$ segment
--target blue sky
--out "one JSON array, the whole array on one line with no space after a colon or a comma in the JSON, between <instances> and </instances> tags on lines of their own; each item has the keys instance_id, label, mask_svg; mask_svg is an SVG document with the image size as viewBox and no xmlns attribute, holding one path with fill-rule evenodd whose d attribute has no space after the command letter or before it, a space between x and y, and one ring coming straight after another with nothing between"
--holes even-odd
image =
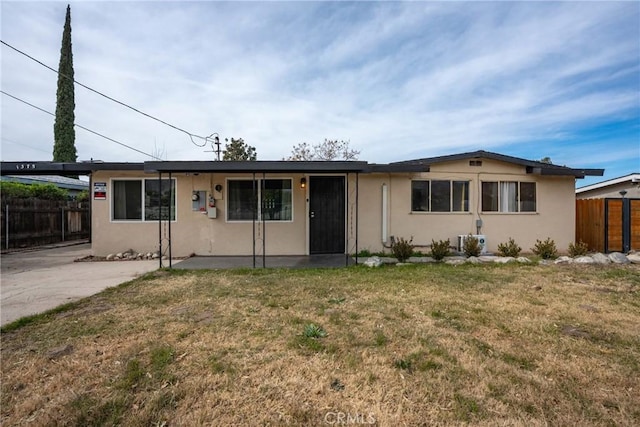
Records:
<instances>
[{"instance_id":1,"label":"blue sky","mask_svg":"<svg viewBox=\"0 0 640 427\"><path fill-rule=\"evenodd\" d=\"M364 161L383 163L483 149L534 160L549 156L556 163L573 167L606 168L605 176L577 181L579 186L640 171L640 2L230 2L71 2L74 63L76 80L192 133L204 136L217 132L222 138L241 137L257 149L259 160L283 159L298 142L318 143L325 138L349 140ZM184 134L135 113L82 88L76 86L76 123L136 148L172 160L204 160L214 158ZM1 39L57 69L66 2L1 2ZM1 95L2 160L50 160L53 143L53 117ZM2 45L2 90L52 112L55 108L56 74ZM80 160L143 161L149 158L77 128L75 137Z\"/></svg>"}]
</instances>

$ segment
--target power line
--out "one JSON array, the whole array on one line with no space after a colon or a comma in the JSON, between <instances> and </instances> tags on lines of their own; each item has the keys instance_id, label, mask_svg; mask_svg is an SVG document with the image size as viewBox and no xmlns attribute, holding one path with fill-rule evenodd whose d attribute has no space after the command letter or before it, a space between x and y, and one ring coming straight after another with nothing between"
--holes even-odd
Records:
<instances>
[{"instance_id":1,"label":"power line","mask_svg":"<svg viewBox=\"0 0 640 427\"><path fill-rule=\"evenodd\" d=\"M71 80L76 84L84 88L116 103L132 110L146 117L161 123L189 136L190 139L193 144L199 147L204 147L212 136L205 137L194 134L160 119L142 111L125 103L111 97L101 92L83 84L51 67L37 59L0 39L0 43L23 55L50 70L63 77ZM194 138L203 140L202 145L195 142Z\"/></svg>"},{"instance_id":2,"label":"power line","mask_svg":"<svg viewBox=\"0 0 640 427\"><path fill-rule=\"evenodd\" d=\"M128 145L111 138L78 124L74 124L74 126L101 137L122 146L157 160L161 161L161 159L151 154L147 153ZM7 96L34 108L40 111L55 117L55 114L28 102L22 99L8 93L0 89L0 93L1 93Z\"/></svg>"}]
</instances>

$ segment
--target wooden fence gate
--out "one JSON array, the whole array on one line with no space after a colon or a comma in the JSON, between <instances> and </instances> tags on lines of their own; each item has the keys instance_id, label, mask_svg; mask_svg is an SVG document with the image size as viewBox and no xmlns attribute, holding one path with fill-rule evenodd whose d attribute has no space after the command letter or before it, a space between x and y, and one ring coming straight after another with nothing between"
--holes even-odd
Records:
<instances>
[{"instance_id":1,"label":"wooden fence gate","mask_svg":"<svg viewBox=\"0 0 640 427\"><path fill-rule=\"evenodd\" d=\"M86 239L90 237L90 215L89 202L61 201L30 199L3 199L1 218L1 245L3 249L30 247L73 240Z\"/></svg>"},{"instance_id":2,"label":"wooden fence gate","mask_svg":"<svg viewBox=\"0 0 640 427\"><path fill-rule=\"evenodd\" d=\"M604 252L627 252L631 250L640 250L640 199L618 198L605 198L603 199L588 199L576 200L576 241L582 241L588 244L590 250Z\"/></svg>"}]
</instances>

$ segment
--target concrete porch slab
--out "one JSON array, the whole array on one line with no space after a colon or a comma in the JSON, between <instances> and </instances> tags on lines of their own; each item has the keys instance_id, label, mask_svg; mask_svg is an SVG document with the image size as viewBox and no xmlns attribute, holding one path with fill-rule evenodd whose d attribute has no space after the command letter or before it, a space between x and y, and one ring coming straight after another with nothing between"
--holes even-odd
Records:
<instances>
[{"instance_id":1,"label":"concrete porch slab","mask_svg":"<svg viewBox=\"0 0 640 427\"><path fill-rule=\"evenodd\" d=\"M337 268L356 264L354 259L343 254L330 254L326 255L296 256L266 256L264 259L264 267L269 268ZM220 269L243 268L254 268L254 260L252 256L195 256L190 258L179 261L174 261L171 266L176 269ZM263 256L256 256L255 261L255 268L263 268ZM165 267L168 266L168 261L163 261Z\"/></svg>"}]
</instances>

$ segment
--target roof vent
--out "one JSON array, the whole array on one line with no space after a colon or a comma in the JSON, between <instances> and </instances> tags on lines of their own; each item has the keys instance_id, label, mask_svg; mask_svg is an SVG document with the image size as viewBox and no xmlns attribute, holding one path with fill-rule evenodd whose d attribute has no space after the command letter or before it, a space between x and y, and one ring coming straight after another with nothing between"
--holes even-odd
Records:
<instances>
[{"instance_id":1,"label":"roof vent","mask_svg":"<svg viewBox=\"0 0 640 427\"><path fill-rule=\"evenodd\" d=\"M480 160L470 160L469 162L469 166L478 167L482 166L482 161Z\"/></svg>"}]
</instances>

